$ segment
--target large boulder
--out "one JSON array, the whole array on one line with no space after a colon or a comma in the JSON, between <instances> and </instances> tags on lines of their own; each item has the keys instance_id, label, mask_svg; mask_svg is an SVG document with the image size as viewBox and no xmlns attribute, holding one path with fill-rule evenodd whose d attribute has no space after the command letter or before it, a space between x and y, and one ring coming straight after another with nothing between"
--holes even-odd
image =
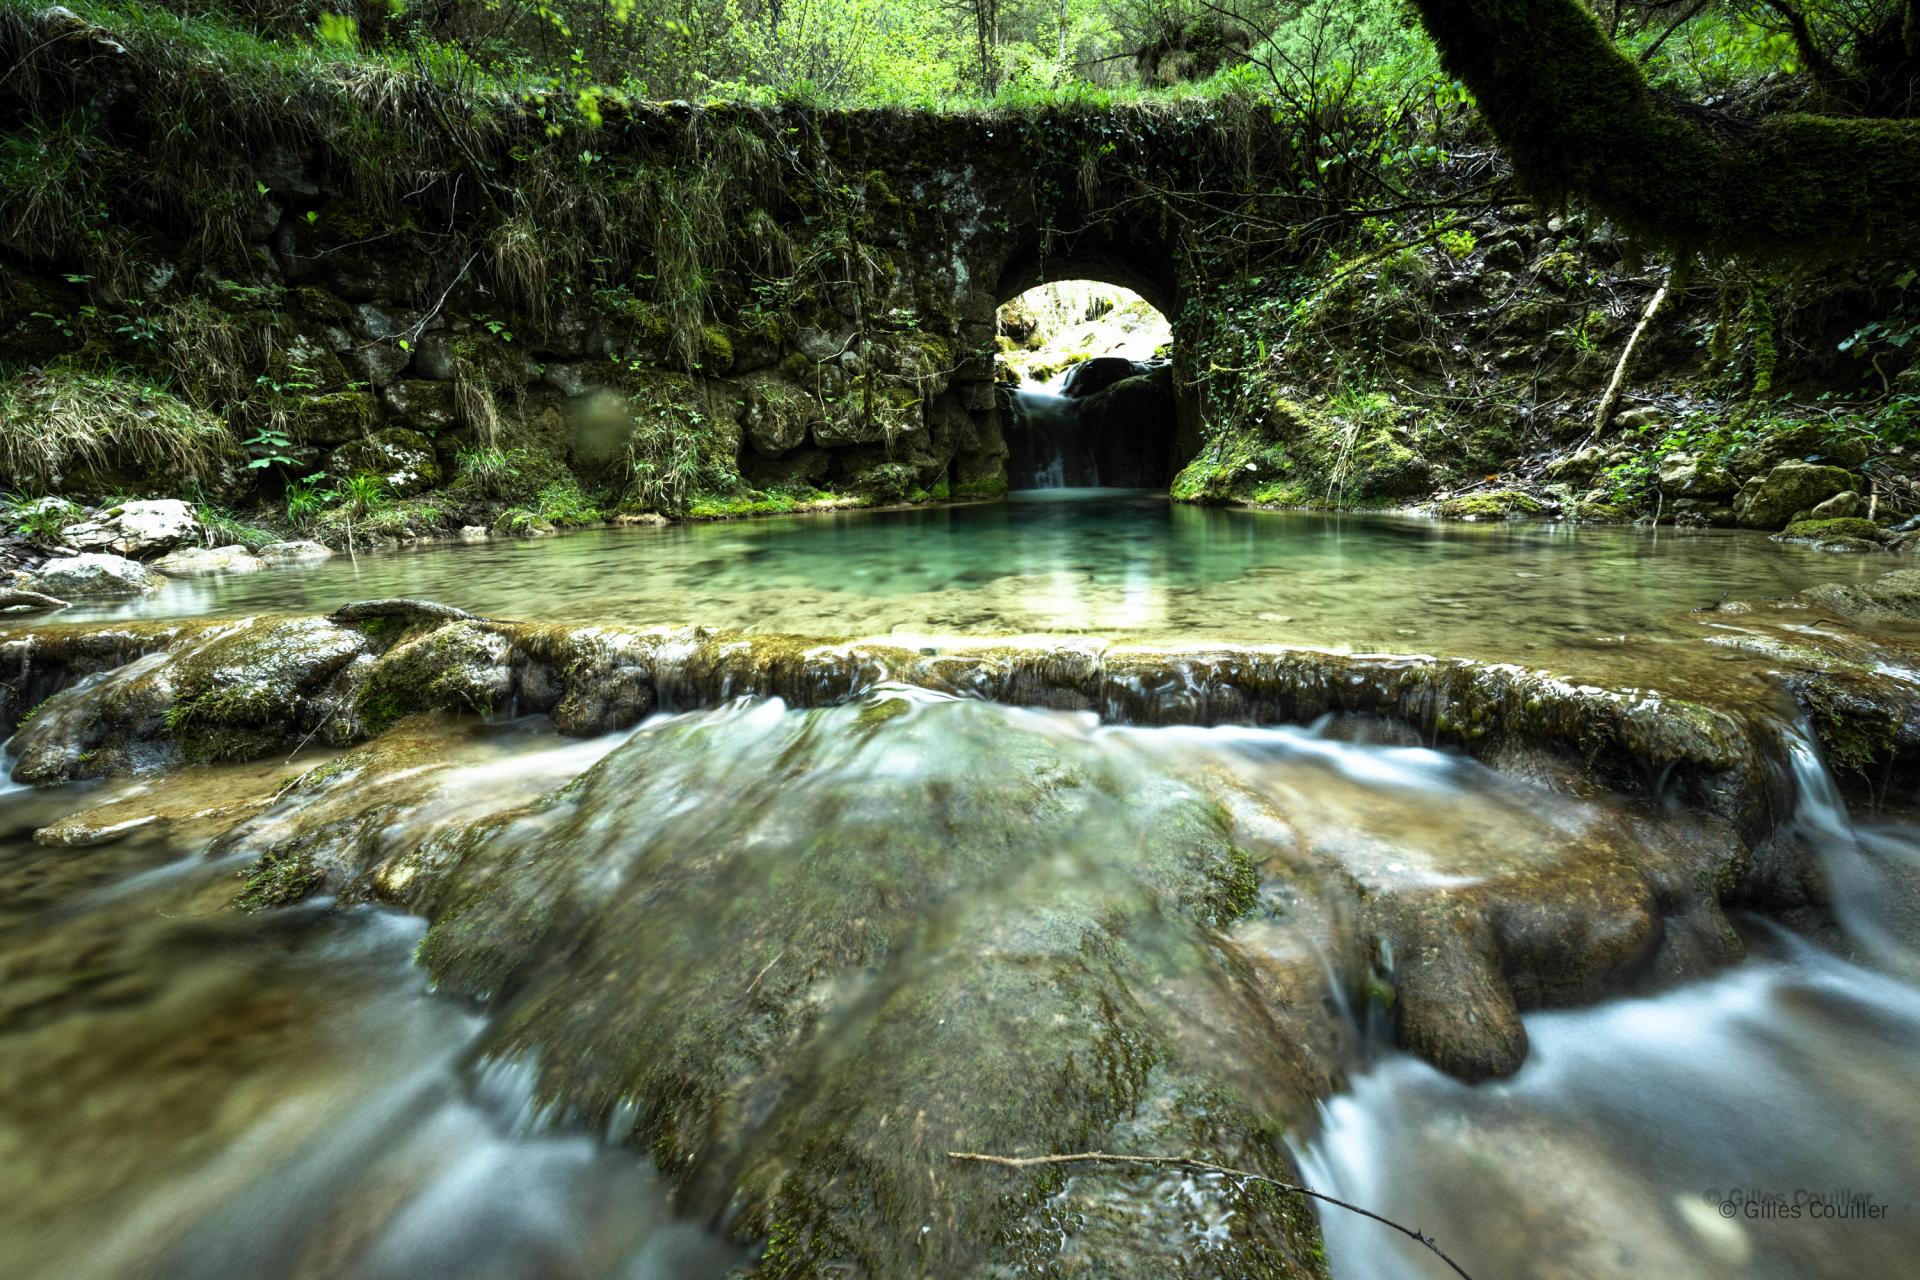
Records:
<instances>
[{"instance_id":1,"label":"large boulder","mask_svg":"<svg viewBox=\"0 0 1920 1280\"><path fill-rule=\"evenodd\" d=\"M1160 367L1160 362L1139 362L1116 356L1100 356L1083 361L1068 370L1062 382L1060 392L1064 396L1071 398L1087 397L1125 380L1154 373Z\"/></svg>"},{"instance_id":2,"label":"large boulder","mask_svg":"<svg viewBox=\"0 0 1920 1280\"><path fill-rule=\"evenodd\" d=\"M66 526L60 535L65 544L83 552L109 552L125 556L139 556L168 551L198 536L199 525L191 505L178 499L133 500L109 509L90 520Z\"/></svg>"},{"instance_id":3,"label":"large boulder","mask_svg":"<svg viewBox=\"0 0 1920 1280\"><path fill-rule=\"evenodd\" d=\"M386 428L360 440L342 446L331 455L328 471L331 475L346 477L364 473L379 476L393 496L406 497L423 492L439 483L440 471L432 441L421 433L403 428Z\"/></svg>"},{"instance_id":4,"label":"large boulder","mask_svg":"<svg viewBox=\"0 0 1920 1280\"><path fill-rule=\"evenodd\" d=\"M87 551L75 556L50 559L16 584L24 590L68 600L135 597L155 591L165 585L166 578L146 566L122 556Z\"/></svg>"},{"instance_id":5,"label":"large boulder","mask_svg":"<svg viewBox=\"0 0 1920 1280\"><path fill-rule=\"evenodd\" d=\"M1735 500L1735 513L1740 524L1750 528L1779 529L1800 512L1810 510L1836 495L1854 489L1851 473L1839 467L1795 461L1779 463L1764 476L1748 483Z\"/></svg>"},{"instance_id":6,"label":"large boulder","mask_svg":"<svg viewBox=\"0 0 1920 1280\"><path fill-rule=\"evenodd\" d=\"M1730 468L1741 478L1763 475L1780 463L1796 461L1850 469L1861 466L1869 455L1865 440L1858 436L1837 435L1824 423L1811 421L1767 434L1741 448L1730 459Z\"/></svg>"},{"instance_id":7,"label":"large boulder","mask_svg":"<svg viewBox=\"0 0 1920 1280\"><path fill-rule=\"evenodd\" d=\"M820 404L811 393L780 376L755 375L743 380L746 391L745 432L748 443L762 458L777 458L806 442L810 428L822 418Z\"/></svg>"}]
</instances>

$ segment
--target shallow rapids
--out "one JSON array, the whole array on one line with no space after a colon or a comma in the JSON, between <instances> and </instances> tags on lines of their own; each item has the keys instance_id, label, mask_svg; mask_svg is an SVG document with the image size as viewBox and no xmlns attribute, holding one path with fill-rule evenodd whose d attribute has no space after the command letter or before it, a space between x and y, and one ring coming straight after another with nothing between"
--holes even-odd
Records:
<instances>
[{"instance_id":1,"label":"shallow rapids","mask_svg":"<svg viewBox=\"0 0 1920 1280\"><path fill-rule=\"evenodd\" d=\"M1725 830L1653 803L1598 794L1544 761L1521 779L1377 728L1132 728L884 686L845 706L800 711L763 699L649 719L634 731L557 746L542 722L410 721L347 754L0 795L0 1240L22 1276L717 1276L756 1256L764 1273L1005 1275L1062 1266L1104 1276L1311 1274L1317 1242L1299 1202L1188 1176L1024 1178L947 1163L946 1150L1183 1152L1314 1184L1424 1226L1477 1275L1888 1275L1919 1246L1908 1100L1920 1005L1906 962L1914 834L1892 822L1855 832L1805 748L1801 839L1834 869L1838 915L1802 939L1760 927L1752 961L1704 886L1740 856ZM1715 1221L1705 1191L1843 1185L1895 1205L1887 1218L1820 1227ZM1376 1224L1322 1215L1334 1276L1424 1275ZM1401 1042L1456 1073L1518 1073L1471 1087L1390 1045Z\"/></svg>"}]
</instances>

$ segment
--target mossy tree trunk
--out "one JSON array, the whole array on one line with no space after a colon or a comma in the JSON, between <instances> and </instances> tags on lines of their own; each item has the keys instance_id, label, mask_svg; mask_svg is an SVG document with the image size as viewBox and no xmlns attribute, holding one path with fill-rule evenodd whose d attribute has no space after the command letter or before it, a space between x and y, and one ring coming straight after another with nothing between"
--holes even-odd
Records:
<instances>
[{"instance_id":1,"label":"mossy tree trunk","mask_svg":"<svg viewBox=\"0 0 1920 1280\"><path fill-rule=\"evenodd\" d=\"M1469 87L1523 180L1543 198L1581 195L1642 236L1681 248L1772 257L1836 257L1888 253L1920 243L1920 121L1784 114L1755 120L1715 119L1702 110L1664 98L1649 87L1636 64L1619 52L1580 0L1414 0L1448 70Z\"/></svg>"}]
</instances>

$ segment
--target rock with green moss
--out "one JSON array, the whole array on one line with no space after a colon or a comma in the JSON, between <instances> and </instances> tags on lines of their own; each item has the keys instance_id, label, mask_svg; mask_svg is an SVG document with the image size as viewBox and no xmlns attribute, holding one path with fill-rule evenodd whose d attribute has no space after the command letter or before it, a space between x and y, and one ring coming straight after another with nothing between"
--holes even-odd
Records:
<instances>
[{"instance_id":1,"label":"rock with green moss","mask_svg":"<svg viewBox=\"0 0 1920 1280\"><path fill-rule=\"evenodd\" d=\"M1463 495L1441 501L1434 506L1435 514L1442 518L1469 521L1499 521L1530 518L1540 515L1546 508L1540 500L1522 491L1509 489Z\"/></svg>"},{"instance_id":2,"label":"rock with green moss","mask_svg":"<svg viewBox=\"0 0 1920 1280\"><path fill-rule=\"evenodd\" d=\"M275 840L249 888L256 898L312 892L317 869L349 900L373 896L429 917L421 958L443 987L482 996L512 989L488 1049L537 1061L542 1098L649 1151L694 1214L728 1210L733 1231L764 1243L758 1274L801 1277L841 1268L878 1276L921 1269L979 1278L1070 1256L1110 1276L1316 1275L1317 1234L1306 1206L1270 1203L1233 1184L1194 1184L1176 1196L1140 1195L1096 1176L1063 1195L1058 1178L951 1164L947 1150L1180 1149L1294 1181L1280 1136L1310 1118L1312 1099L1331 1086L1337 1032L1311 997L1294 1006L1268 998L1266 982L1325 993L1325 968L1314 955L1281 960L1256 951L1220 971L1221 933L1257 905L1259 877L1224 808L1185 786L1071 740L1006 732L1003 709L884 693L851 707L793 713L768 703L655 722L561 793L487 820L449 823L424 842L365 841L356 812L335 803L261 828ZM1180 1030L1194 1019L1260 1049L1272 1075L1250 1089L1223 1078L1209 1052ZM767 804L676 805L721 778L778 768L786 782ZM319 785L318 797L365 788L373 762ZM1194 1214L1234 1224L1222 1240L1201 1240L1183 1226Z\"/></svg>"},{"instance_id":3,"label":"rock with green moss","mask_svg":"<svg viewBox=\"0 0 1920 1280\"><path fill-rule=\"evenodd\" d=\"M1821 584L1802 593L1805 599L1825 610L1865 621L1920 621L1920 569L1903 569L1885 574L1875 580L1857 585L1838 583Z\"/></svg>"},{"instance_id":4,"label":"rock with green moss","mask_svg":"<svg viewBox=\"0 0 1920 1280\"><path fill-rule=\"evenodd\" d=\"M1855 517L1819 518L1797 521L1788 525L1785 530L1773 537L1775 541L1796 543L1834 551L1878 551L1883 549L1884 532L1872 521Z\"/></svg>"},{"instance_id":5,"label":"rock with green moss","mask_svg":"<svg viewBox=\"0 0 1920 1280\"><path fill-rule=\"evenodd\" d=\"M746 439L756 453L769 459L781 457L807 441L809 434L822 420L821 404L815 397L777 372L751 375L743 381L746 399L744 422Z\"/></svg>"},{"instance_id":6,"label":"rock with green moss","mask_svg":"<svg viewBox=\"0 0 1920 1280\"><path fill-rule=\"evenodd\" d=\"M51 558L21 578L16 585L29 592L68 600L134 597L157 591L166 584L165 577L146 566L119 555L89 552L76 555Z\"/></svg>"},{"instance_id":7,"label":"rock with green moss","mask_svg":"<svg viewBox=\"0 0 1920 1280\"><path fill-rule=\"evenodd\" d=\"M1749 482L1735 499L1734 508L1739 523L1744 527L1775 530L1785 525L1799 513L1808 511L1837 494L1852 491L1855 482L1849 472L1839 467L1796 461L1786 461L1775 466L1763 476Z\"/></svg>"},{"instance_id":8,"label":"rock with green moss","mask_svg":"<svg viewBox=\"0 0 1920 1280\"><path fill-rule=\"evenodd\" d=\"M404 636L371 665L351 697L361 733L378 734L407 716L437 709L483 715L505 705L513 689L508 643L498 632L476 621L451 621ZM410 619L397 624L412 630L418 625Z\"/></svg>"},{"instance_id":9,"label":"rock with green moss","mask_svg":"<svg viewBox=\"0 0 1920 1280\"><path fill-rule=\"evenodd\" d=\"M433 442L419 432L401 427L388 427L334 450L328 461L328 473L344 477L371 475L378 477L389 494L396 497L407 497L422 493L438 484L441 474Z\"/></svg>"}]
</instances>

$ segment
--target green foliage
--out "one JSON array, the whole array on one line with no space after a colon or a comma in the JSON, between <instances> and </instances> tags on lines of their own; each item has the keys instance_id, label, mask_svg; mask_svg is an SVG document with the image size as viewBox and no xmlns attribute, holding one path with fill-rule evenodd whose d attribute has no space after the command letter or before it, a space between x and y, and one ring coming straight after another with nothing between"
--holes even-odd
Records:
<instances>
[{"instance_id":1,"label":"green foliage","mask_svg":"<svg viewBox=\"0 0 1920 1280\"><path fill-rule=\"evenodd\" d=\"M519 449L508 450L492 445L461 446L457 451L455 460L456 478L483 495L494 497L506 497L527 458L527 451Z\"/></svg>"},{"instance_id":2,"label":"green foliage","mask_svg":"<svg viewBox=\"0 0 1920 1280\"><path fill-rule=\"evenodd\" d=\"M322 487L326 477L323 471L290 483L285 494L285 510L288 521L297 528L304 528L311 524L328 505L332 492Z\"/></svg>"},{"instance_id":3,"label":"green foliage","mask_svg":"<svg viewBox=\"0 0 1920 1280\"><path fill-rule=\"evenodd\" d=\"M390 499L385 478L370 472L361 472L345 479L330 493L330 502L339 504L352 519L364 518L385 506Z\"/></svg>"},{"instance_id":4,"label":"green foliage","mask_svg":"<svg viewBox=\"0 0 1920 1280\"><path fill-rule=\"evenodd\" d=\"M250 551L279 540L279 536L271 531L249 524L230 509L213 504L197 504L195 515L207 533L209 545L240 545Z\"/></svg>"},{"instance_id":5,"label":"green foliage","mask_svg":"<svg viewBox=\"0 0 1920 1280\"><path fill-rule=\"evenodd\" d=\"M82 510L74 504L58 498L35 499L15 494L5 494L5 522L13 533L34 542L56 543L65 526L81 518Z\"/></svg>"},{"instance_id":6,"label":"green foliage","mask_svg":"<svg viewBox=\"0 0 1920 1280\"><path fill-rule=\"evenodd\" d=\"M243 445L251 456L247 465L251 469L264 469L275 465L285 467L297 465L297 460L287 452L293 447L293 441L284 429L272 426L263 426L244 441Z\"/></svg>"}]
</instances>

